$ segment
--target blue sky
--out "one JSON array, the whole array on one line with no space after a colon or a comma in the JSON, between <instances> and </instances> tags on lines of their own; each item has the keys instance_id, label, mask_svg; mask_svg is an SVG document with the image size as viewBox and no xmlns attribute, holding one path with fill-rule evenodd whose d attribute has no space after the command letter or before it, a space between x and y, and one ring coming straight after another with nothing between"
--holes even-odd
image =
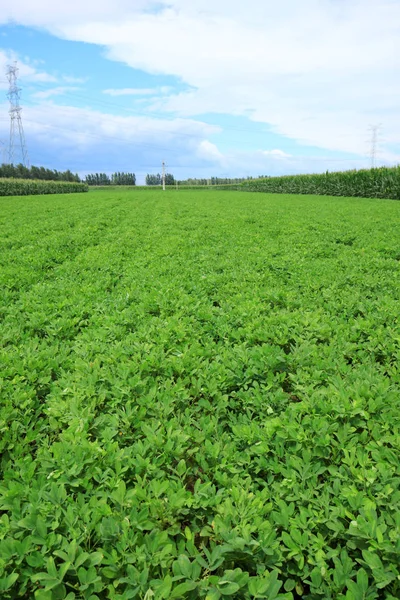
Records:
<instances>
[{"instance_id":1,"label":"blue sky","mask_svg":"<svg viewBox=\"0 0 400 600\"><path fill-rule=\"evenodd\" d=\"M7 144L9 123L5 71L11 61L18 60L22 90L23 120L31 163L81 173L122 170L134 171L141 182L147 172L159 172L163 159L177 178L295 173L368 167L370 125L380 124L377 164L398 164L400 160L400 120L398 108L400 99L400 0L303 0L260 1L206 0L155 2L151 0L71 0L62 7L49 0L36 0L34 12L28 0L3 0L0 18L0 140Z\"/></svg>"}]
</instances>

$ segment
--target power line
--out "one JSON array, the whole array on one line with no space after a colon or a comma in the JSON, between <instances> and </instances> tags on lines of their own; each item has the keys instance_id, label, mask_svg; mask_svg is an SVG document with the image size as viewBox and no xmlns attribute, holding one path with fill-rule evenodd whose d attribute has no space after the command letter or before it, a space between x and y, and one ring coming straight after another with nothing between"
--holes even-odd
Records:
<instances>
[{"instance_id":1,"label":"power line","mask_svg":"<svg viewBox=\"0 0 400 600\"><path fill-rule=\"evenodd\" d=\"M86 137L107 140L111 140L130 145L140 144L141 147L166 151L170 150L170 148L162 147L156 144L152 144L140 141L130 140L115 136L110 136L89 132L85 132L79 129L76 129L57 126L46 123L46 124L31 120L25 119L26 122L42 127L49 128L61 131L65 131L69 133L74 132L82 135ZM286 156L287 160L291 162L296 161L325 162L361 162L367 159L362 157L348 158L319 157L307 156ZM200 139L201 135L170 131L169 133L175 137L195 138ZM147 131L152 133L156 133L156 130L147 130L140 127L140 133L144 133ZM280 157L270 156L267 158L274 158L279 161ZM236 156L230 154L224 156L227 158ZM123 110L127 110L117 105L113 105ZM178 165L183 167L188 165ZM57 107L62 109L64 107Z\"/></svg>"},{"instance_id":2,"label":"power line","mask_svg":"<svg viewBox=\"0 0 400 600\"><path fill-rule=\"evenodd\" d=\"M96 104L116 108L120 111L130 114L134 113L134 109L127 108L115 103L97 99L91 97L80 93L65 91L63 95L77 98L79 100L87 100L92 104ZM345 161L348 162L358 162L364 158L340 158L320 157L316 158L312 157L287 157L291 160L299 160L339 162ZM175 131L170 131L169 133L175 137L198 139L203 136L200 134L192 134ZM250 133L253 135L258 134L265 135L265 132L260 130L259 132L249 129L233 127L224 127L223 132L230 131L241 131ZM124 139L108 136L103 136L90 133L85 133L86 136L108 139L114 139L126 143L135 143ZM143 133L149 133L156 134L159 130L140 127L138 132ZM40 87L43 89L47 89L49 85L37 82L34 82L35 87ZM140 145L165 150L167 148L161 148L157 145L152 145L144 142ZM250 143L243 140L236 140L243 146L244 144L248 145ZM57 105L58 110L63 111L63 108L70 108ZM206 123L206 125L219 127L217 125ZM68 129L68 131L74 131L78 132L78 130ZM235 140L230 140L231 143L237 141ZM221 132L216 132L217 136ZM70 107L74 109L79 107ZM35 123L42 126L43 124ZM164 134L166 130L162 130Z\"/></svg>"},{"instance_id":3,"label":"power line","mask_svg":"<svg viewBox=\"0 0 400 600\"><path fill-rule=\"evenodd\" d=\"M29 167L29 161L21 115L22 109L20 105L20 96L21 88L17 86L18 76L18 72L17 61L13 66L9 65L6 73L9 84L9 89L7 95L10 105L9 113L10 117L9 159L9 164L14 164L17 157L17 163L22 163L24 166Z\"/></svg>"},{"instance_id":4,"label":"power line","mask_svg":"<svg viewBox=\"0 0 400 600\"><path fill-rule=\"evenodd\" d=\"M85 101L89 101L91 105L96 105L119 109L117 110L137 117L137 112L135 108L128 108L117 103L99 99L97 98L77 92L66 90L61 95ZM228 126L230 127L224 126L222 132L217 132L211 135L216 135L230 131L235 131L247 133L251 133L253 135L265 136L265 128L271 127L267 123L263 123L258 131L251 128L247 128ZM199 138L198 134L192 134L180 132L173 133L178 137ZM46 90L48 89L48 84L38 82L34 82L34 86ZM159 130L141 128L140 131L145 132L157 133ZM216 124L202 122L210 127L221 127L220 125ZM340 137L354 137L349 133L345 134L341 134ZM243 143L243 140L231 140L231 142L238 142ZM57 105L57 109L62 109L64 105ZM73 106L72 108L81 108L79 107ZM258 122L254 121L254 125ZM166 130L162 130L163 134Z\"/></svg>"},{"instance_id":5,"label":"power line","mask_svg":"<svg viewBox=\"0 0 400 600\"><path fill-rule=\"evenodd\" d=\"M35 121L26 118L24 122L39 126L43 128L49 128L57 131L70 133L73 132L89 138L113 141L133 146L136 145L152 149L156 149L162 151L170 151L170 147L160 146L156 144L152 144L138 140L130 140L125 138L88 132L73 128L62 127L46 123L46 124ZM283 157L271 155L267 157L276 160L282 160L284 158L290 161L301 161L324 162L358 162L367 160L364 156L351 158L346 157L338 158L329 157L299 156L291 156ZM234 158L236 155L226 153L225 158ZM262 150L254 150L254 152L265 152ZM175 133L170 131L171 135L175 135Z\"/></svg>"},{"instance_id":6,"label":"power line","mask_svg":"<svg viewBox=\"0 0 400 600\"><path fill-rule=\"evenodd\" d=\"M61 95L85 101L89 101L91 105L97 105L116 109L120 112L124 112L128 115L137 117L137 111L133 108L124 107L119 104L106 101L86 95L74 92L66 91ZM195 139L200 137L200 135L193 133L193 134L181 132L175 132L171 131L170 133L177 137L182 137ZM152 133L156 134L161 132L165 134L166 130L156 129L147 129L140 126L140 133ZM58 110L67 109L65 112L70 112L69 108L80 109L80 107L74 106L70 107L66 107L62 105L56 105ZM40 87L44 89L48 87L46 84L42 84L35 82L35 87ZM218 125L203 123L210 127L221 127ZM112 115L117 117L121 115Z\"/></svg>"}]
</instances>

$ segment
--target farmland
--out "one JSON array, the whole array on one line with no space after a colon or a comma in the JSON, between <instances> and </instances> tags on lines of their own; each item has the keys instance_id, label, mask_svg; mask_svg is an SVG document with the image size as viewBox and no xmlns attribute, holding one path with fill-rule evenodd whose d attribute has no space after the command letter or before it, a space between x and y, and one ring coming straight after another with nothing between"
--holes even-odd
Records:
<instances>
[{"instance_id":1,"label":"farmland","mask_svg":"<svg viewBox=\"0 0 400 600\"><path fill-rule=\"evenodd\" d=\"M73 193L86 192L89 187L85 184L76 182L41 180L32 180L0 178L0 196L25 196L51 194L68 194Z\"/></svg>"},{"instance_id":2,"label":"farmland","mask_svg":"<svg viewBox=\"0 0 400 600\"><path fill-rule=\"evenodd\" d=\"M400 597L400 435L400 342L398 297L400 288L400 203L394 201L201 190L105 190L65 196L1 198L0 205L1 284L0 471L0 594L2 599L83 600L264 598L269 599L393 600Z\"/></svg>"},{"instance_id":3,"label":"farmland","mask_svg":"<svg viewBox=\"0 0 400 600\"><path fill-rule=\"evenodd\" d=\"M400 199L400 166L394 167L384 167L360 170L353 170L338 172L328 172L321 174L311 174L274 177L269 177L265 179L257 179L243 182L240 186L248 191L260 191L266 193L305 194L315 194L337 196Z\"/></svg>"}]
</instances>

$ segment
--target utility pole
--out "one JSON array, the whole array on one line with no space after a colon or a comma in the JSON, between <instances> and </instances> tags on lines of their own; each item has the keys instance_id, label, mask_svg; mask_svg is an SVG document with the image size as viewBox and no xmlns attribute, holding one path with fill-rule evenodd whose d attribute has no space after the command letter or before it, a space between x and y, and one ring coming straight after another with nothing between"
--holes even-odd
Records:
<instances>
[{"instance_id":1,"label":"utility pole","mask_svg":"<svg viewBox=\"0 0 400 600\"><path fill-rule=\"evenodd\" d=\"M165 191L165 163L163 160L162 165L162 181L163 191Z\"/></svg>"},{"instance_id":2,"label":"utility pole","mask_svg":"<svg viewBox=\"0 0 400 600\"><path fill-rule=\"evenodd\" d=\"M20 95L21 89L17 86L18 72L17 62L15 62L13 66L8 66L6 74L9 84L9 89L7 95L10 105L9 111L10 119L9 161L10 164L14 164L17 157L24 166L29 168L29 161L22 122L21 113L22 109L20 105Z\"/></svg>"},{"instance_id":3,"label":"utility pole","mask_svg":"<svg viewBox=\"0 0 400 600\"><path fill-rule=\"evenodd\" d=\"M381 124L376 125L370 126L369 130L371 131L370 149L371 167L371 168L375 168L376 166L376 157L378 149L378 136L381 128Z\"/></svg>"}]
</instances>

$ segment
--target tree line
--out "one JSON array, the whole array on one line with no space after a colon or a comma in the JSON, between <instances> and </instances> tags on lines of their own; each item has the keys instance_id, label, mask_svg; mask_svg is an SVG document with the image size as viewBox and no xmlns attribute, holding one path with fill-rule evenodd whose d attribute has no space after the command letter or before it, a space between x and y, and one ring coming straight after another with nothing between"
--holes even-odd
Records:
<instances>
[{"instance_id":1,"label":"tree line","mask_svg":"<svg viewBox=\"0 0 400 600\"><path fill-rule=\"evenodd\" d=\"M80 178L77 174L73 174L70 170L64 171L59 171L35 166L27 167L21 164L16 165L10 164L2 164L0 167L0 178L9 178L33 180L63 181L70 182L81 182Z\"/></svg>"},{"instance_id":2,"label":"tree line","mask_svg":"<svg viewBox=\"0 0 400 600\"><path fill-rule=\"evenodd\" d=\"M147 174L145 180L145 182L147 186L157 186L162 184L162 174L158 173L154 175L152 174ZM165 173L165 184L168 185L175 185L176 181L173 175L169 173Z\"/></svg>"},{"instance_id":3,"label":"tree line","mask_svg":"<svg viewBox=\"0 0 400 600\"><path fill-rule=\"evenodd\" d=\"M249 177L237 178L223 178L219 177L203 178L189 178L186 180L179 180L178 183L180 185L186 185L191 186L200 185L216 185L233 184L237 184L258 178ZM259 178L263 178L267 176L260 175Z\"/></svg>"},{"instance_id":4,"label":"tree line","mask_svg":"<svg viewBox=\"0 0 400 600\"><path fill-rule=\"evenodd\" d=\"M2 164L0 167L0 178L7 178L75 182L83 182L91 186L106 186L111 185L116 186L121 185L136 186L136 177L135 173L115 172L111 176L105 173L97 173L87 174L83 181L78 174L73 174L69 169L65 171L59 171L36 166L28 167L21 164L16 165L10 164ZM220 177L202 178L189 178L185 180L176 180L173 174L165 173L165 182L168 187L176 184L192 186L233 184L237 184L258 178L248 177L244 178L224 178ZM162 175L158 173L156 174L147 174L145 180L146 186L162 186ZM259 178L265 178L268 176L260 175Z\"/></svg>"},{"instance_id":5,"label":"tree line","mask_svg":"<svg viewBox=\"0 0 400 600\"><path fill-rule=\"evenodd\" d=\"M136 175L133 173L117 172L109 176L105 173L100 173L90 174L86 175L85 182L90 186L96 186L119 185L136 185Z\"/></svg>"},{"instance_id":6,"label":"tree line","mask_svg":"<svg viewBox=\"0 0 400 600\"><path fill-rule=\"evenodd\" d=\"M27 167L22 164L15 165L11 164L2 164L0 167L0 178L9 178L30 180L55 181L59 181L79 183L83 182L89 185L136 185L136 177L134 173L116 172L110 176L104 173L88 174L83 181L78 174L73 174L69 169L65 171L59 171L42 167L33 166Z\"/></svg>"}]
</instances>

